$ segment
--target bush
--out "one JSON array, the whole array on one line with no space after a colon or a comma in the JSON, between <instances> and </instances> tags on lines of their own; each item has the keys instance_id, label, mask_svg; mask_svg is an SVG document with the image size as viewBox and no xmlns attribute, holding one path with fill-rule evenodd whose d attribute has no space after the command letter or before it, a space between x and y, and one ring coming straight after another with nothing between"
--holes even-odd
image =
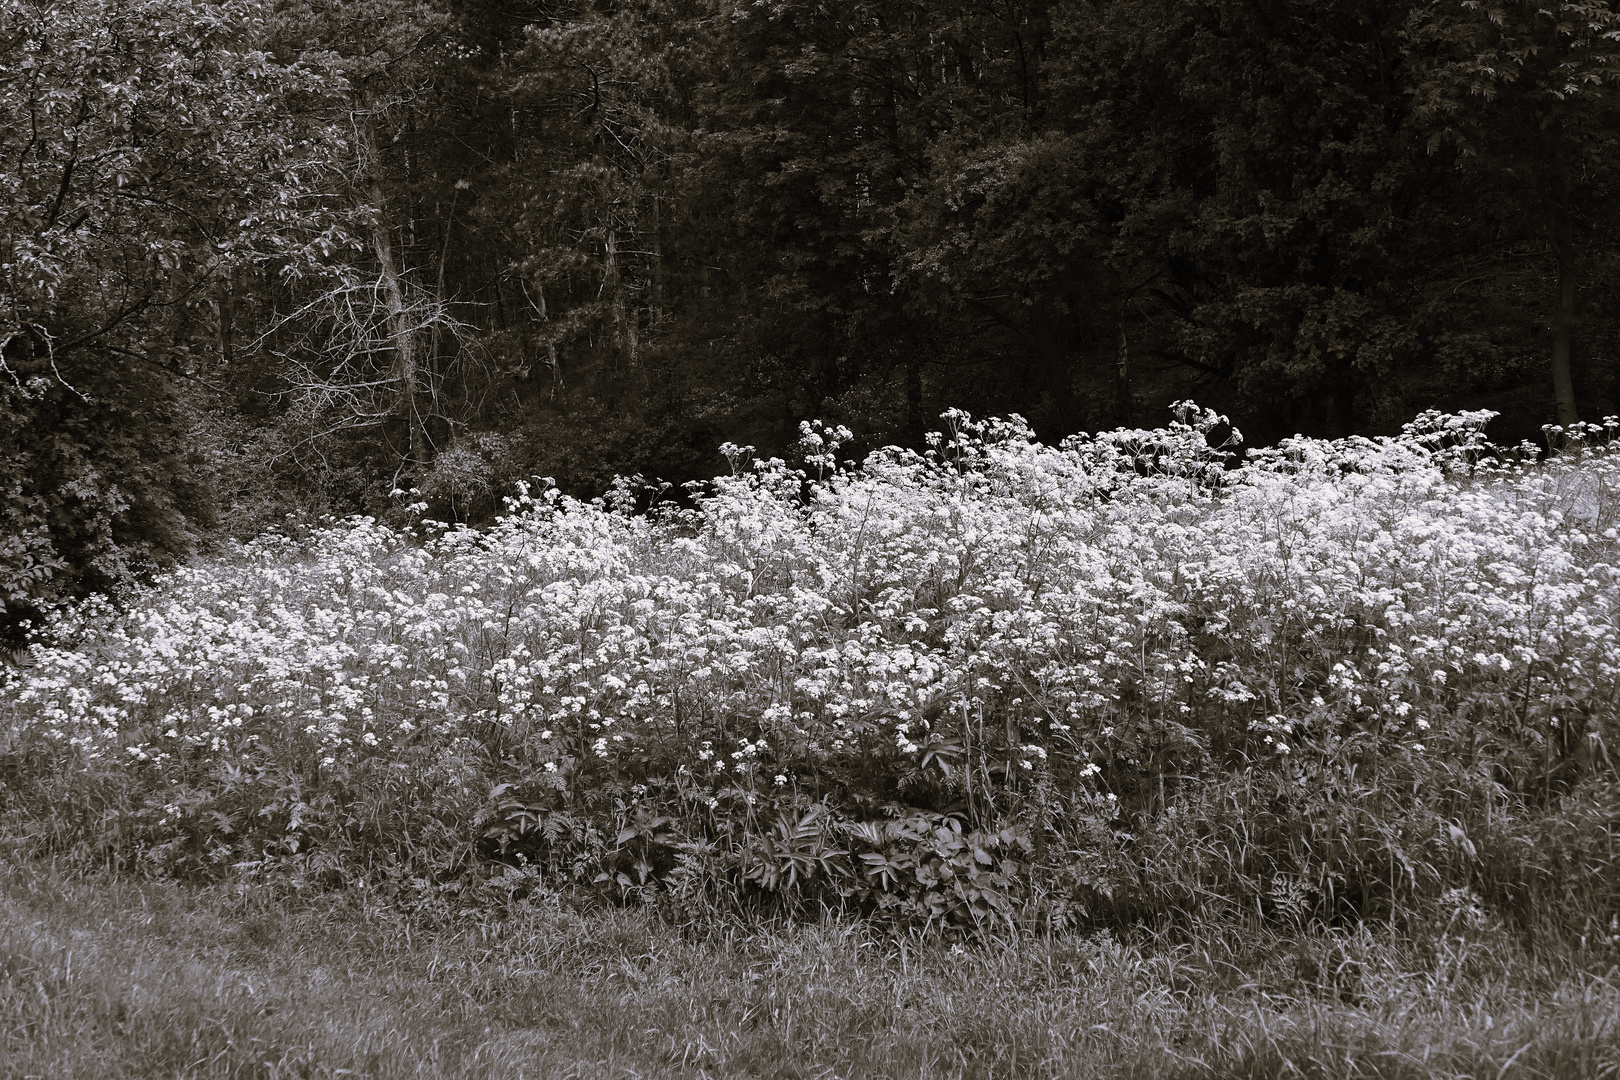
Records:
<instances>
[{"instance_id":1,"label":"bush","mask_svg":"<svg viewBox=\"0 0 1620 1080\"><path fill-rule=\"evenodd\" d=\"M1596 428L1584 448L1543 461L1484 441L1485 414L1422 417L1393 439L1292 440L1237 461L1223 418L1185 406L1174 425L1039 445L1019 419L980 421L952 412L924 454L888 447L856 467L836 460L842 433L805 425L802 466L727 447L734 472L641 514L630 482L591 504L527 489L487 531L433 524L400 531L355 518L298 540L271 534L129 597L120 613L100 599L61 611L7 690L3 791L13 834L35 846L195 873L252 872L440 891L521 864L552 886L689 910L812 912L830 906L926 927L1170 922L1212 914L1279 922L1431 919L1464 892L1518 923L1585 933L1620 906L1620 871L1614 866L1617 547L1613 500L1620 462Z\"/></svg>"}]
</instances>

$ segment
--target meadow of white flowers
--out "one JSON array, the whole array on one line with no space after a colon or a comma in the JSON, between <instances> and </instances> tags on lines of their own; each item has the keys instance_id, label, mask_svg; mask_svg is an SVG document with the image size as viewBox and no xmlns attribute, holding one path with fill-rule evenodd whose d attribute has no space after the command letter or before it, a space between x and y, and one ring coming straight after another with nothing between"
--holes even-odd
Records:
<instances>
[{"instance_id":1,"label":"meadow of white flowers","mask_svg":"<svg viewBox=\"0 0 1620 1080\"><path fill-rule=\"evenodd\" d=\"M1490 414L1424 415L1397 438L1289 441L1235 463L1223 419L1187 405L1172 426L1038 444L1022 422L949 414L927 453L884 448L857 465L837 458L848 432L804 425L801 461L754 460L749 448L725 447L734 474L653 505L630 483L589 504L537 484L488 530L345 520L296 539L276 534L176 572L140 595L61 611L5 687L0 724L0 792L12 832L39 847L74 848L195 873L291 873L425 891L467 880L535 881L645 899L793 908L816 901L932 923L1114 919L1213 907L1280 919L1361 917L1471 896L1505 914L1551 905L1589 922L1620 896L1614 863L1620 456L1606 448L1615 421L1550 459L1491 451L1481 431Z\"/></svg>"}]
</instances>

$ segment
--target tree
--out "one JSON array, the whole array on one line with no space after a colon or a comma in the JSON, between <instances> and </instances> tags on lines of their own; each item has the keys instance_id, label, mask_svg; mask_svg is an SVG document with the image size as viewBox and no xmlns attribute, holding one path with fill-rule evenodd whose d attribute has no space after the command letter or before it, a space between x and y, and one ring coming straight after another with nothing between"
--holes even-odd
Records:
<instances>
[{"instance_id":1,"label":"tree","mask_svg":"<svg viewBox=\"0 0 1620 1080\"><path fill-rule=\"evenodd\" d=\"M401 435L394 449L394 478L419 477L432 461L431 423L440 416L443 375L436 349L441 339L459 340L461 326L446 309L443 272L430 282L411 258L420 255L415 197L422 170L421 131L433 132L438 121L431 108L436 90L457 68L456 46L449 14L430 4L407 0L337 3L313 0L278 6L271 30L272 46L283 56L313 58L341 75L343 92L323 100L317 122L322 128L353 133L331 164L352 236L359 242L318 267L318 277L291 294L258 343L278 360L280 394L291 402L287 415L298 429L294 448L323 453L331 436L344 432L381 429L386 437Z\"/></svg>"},{"instance_id":2,"label":"tree","mask_svg":"<svg viewBox=\"0 0 1620 1080\"><path fill-rule=\"evenodd\" d=\"M296 271L342 243L340 225L323 194L335 133L306 127L288 103L330 94L341 80L319 64L279 61L261 47L269 5L255 0L61 0L0 0L0 479L5 485L0 520L0 605L114 584L187 551L210 506L184 441L200 380L214 346L228 353L231 282L244 275Z\"/></svg>"},{"instance_id":3,"label":"tree","mask_svg":"<svg viewBox=\"0 0 1620 1080\"><path fill-rule=\"evenodd\" d=\"M1558 0L1548 3L1519 0L1432 0L1414 7L1406 27L1407 50L1413 67L1417 115L1426 126L1430 153L1453 148L1462 167L1502 176L1531 197L1534 217L1543 223L1557 272L1551 367L1558 422L1566 427L1579 421L1571 359L1577 316L1576 188L1609 170L1620 117L1609 88L1620 81L1620 12L1607 0Z\"/></svg>"}]
</instances>

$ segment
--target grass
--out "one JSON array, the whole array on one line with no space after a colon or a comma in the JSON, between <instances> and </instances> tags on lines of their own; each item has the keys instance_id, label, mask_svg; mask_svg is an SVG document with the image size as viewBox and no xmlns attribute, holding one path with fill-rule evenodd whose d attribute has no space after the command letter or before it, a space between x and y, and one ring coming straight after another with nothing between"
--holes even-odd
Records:
<instances>
[{"instance_id":1,"label":"grass","mask_svg":"<svg viewBox=\"0 0 1620 1080\"><path fill-rule=\"evenodd\" d=\"M193 886L20 863L0 874L0 1076L21 1078L218 1077L778 1077L782 1078L1215 1077L1604 1077L1620 1075L1620 992L1593 957L1533 955L1502 927L1485 926L1419 943L1360 931L1132 945L1097 936L1035 936L973 946L884 938L855 923L743 928L741 924L678 932L649 911L576 912L549 901L427 920L354 891L309 896L269 887Z\"/></svg>"}]
</instances>

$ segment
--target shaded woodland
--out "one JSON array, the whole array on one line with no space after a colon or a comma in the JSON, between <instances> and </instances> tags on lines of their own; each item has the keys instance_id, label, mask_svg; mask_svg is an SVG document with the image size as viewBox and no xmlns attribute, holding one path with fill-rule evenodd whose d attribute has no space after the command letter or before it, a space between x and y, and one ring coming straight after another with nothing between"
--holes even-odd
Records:
<instances>
[{"instance_id":1,"label":"shaded woodland","mask_svg":"<svg viewBox=\"0 0 1620 1080\"><path fill-rule=\"evenodd\" d=\"M221 538L324 514L392 514L419 497L443 520L488 521L517 477L550 476L569 493L595 495L621 473L682 482L721 472L723 440L780 453L812 416L854 431L853 456L884 443L916 444L945 408L1025 416L1044 440L1116 426L1158 426L1170 401L1191 398L1229 414L1250 442L1391 432L1421 409L1495 409L1498 443L1614 411L1620 287L1614 178L1620 14L1608 0L1218 0L933 0L635 0L551 4L448 0L0 0L0 597L13 630L47 601L124 583Z\"/></svg>"}]
</instances>

